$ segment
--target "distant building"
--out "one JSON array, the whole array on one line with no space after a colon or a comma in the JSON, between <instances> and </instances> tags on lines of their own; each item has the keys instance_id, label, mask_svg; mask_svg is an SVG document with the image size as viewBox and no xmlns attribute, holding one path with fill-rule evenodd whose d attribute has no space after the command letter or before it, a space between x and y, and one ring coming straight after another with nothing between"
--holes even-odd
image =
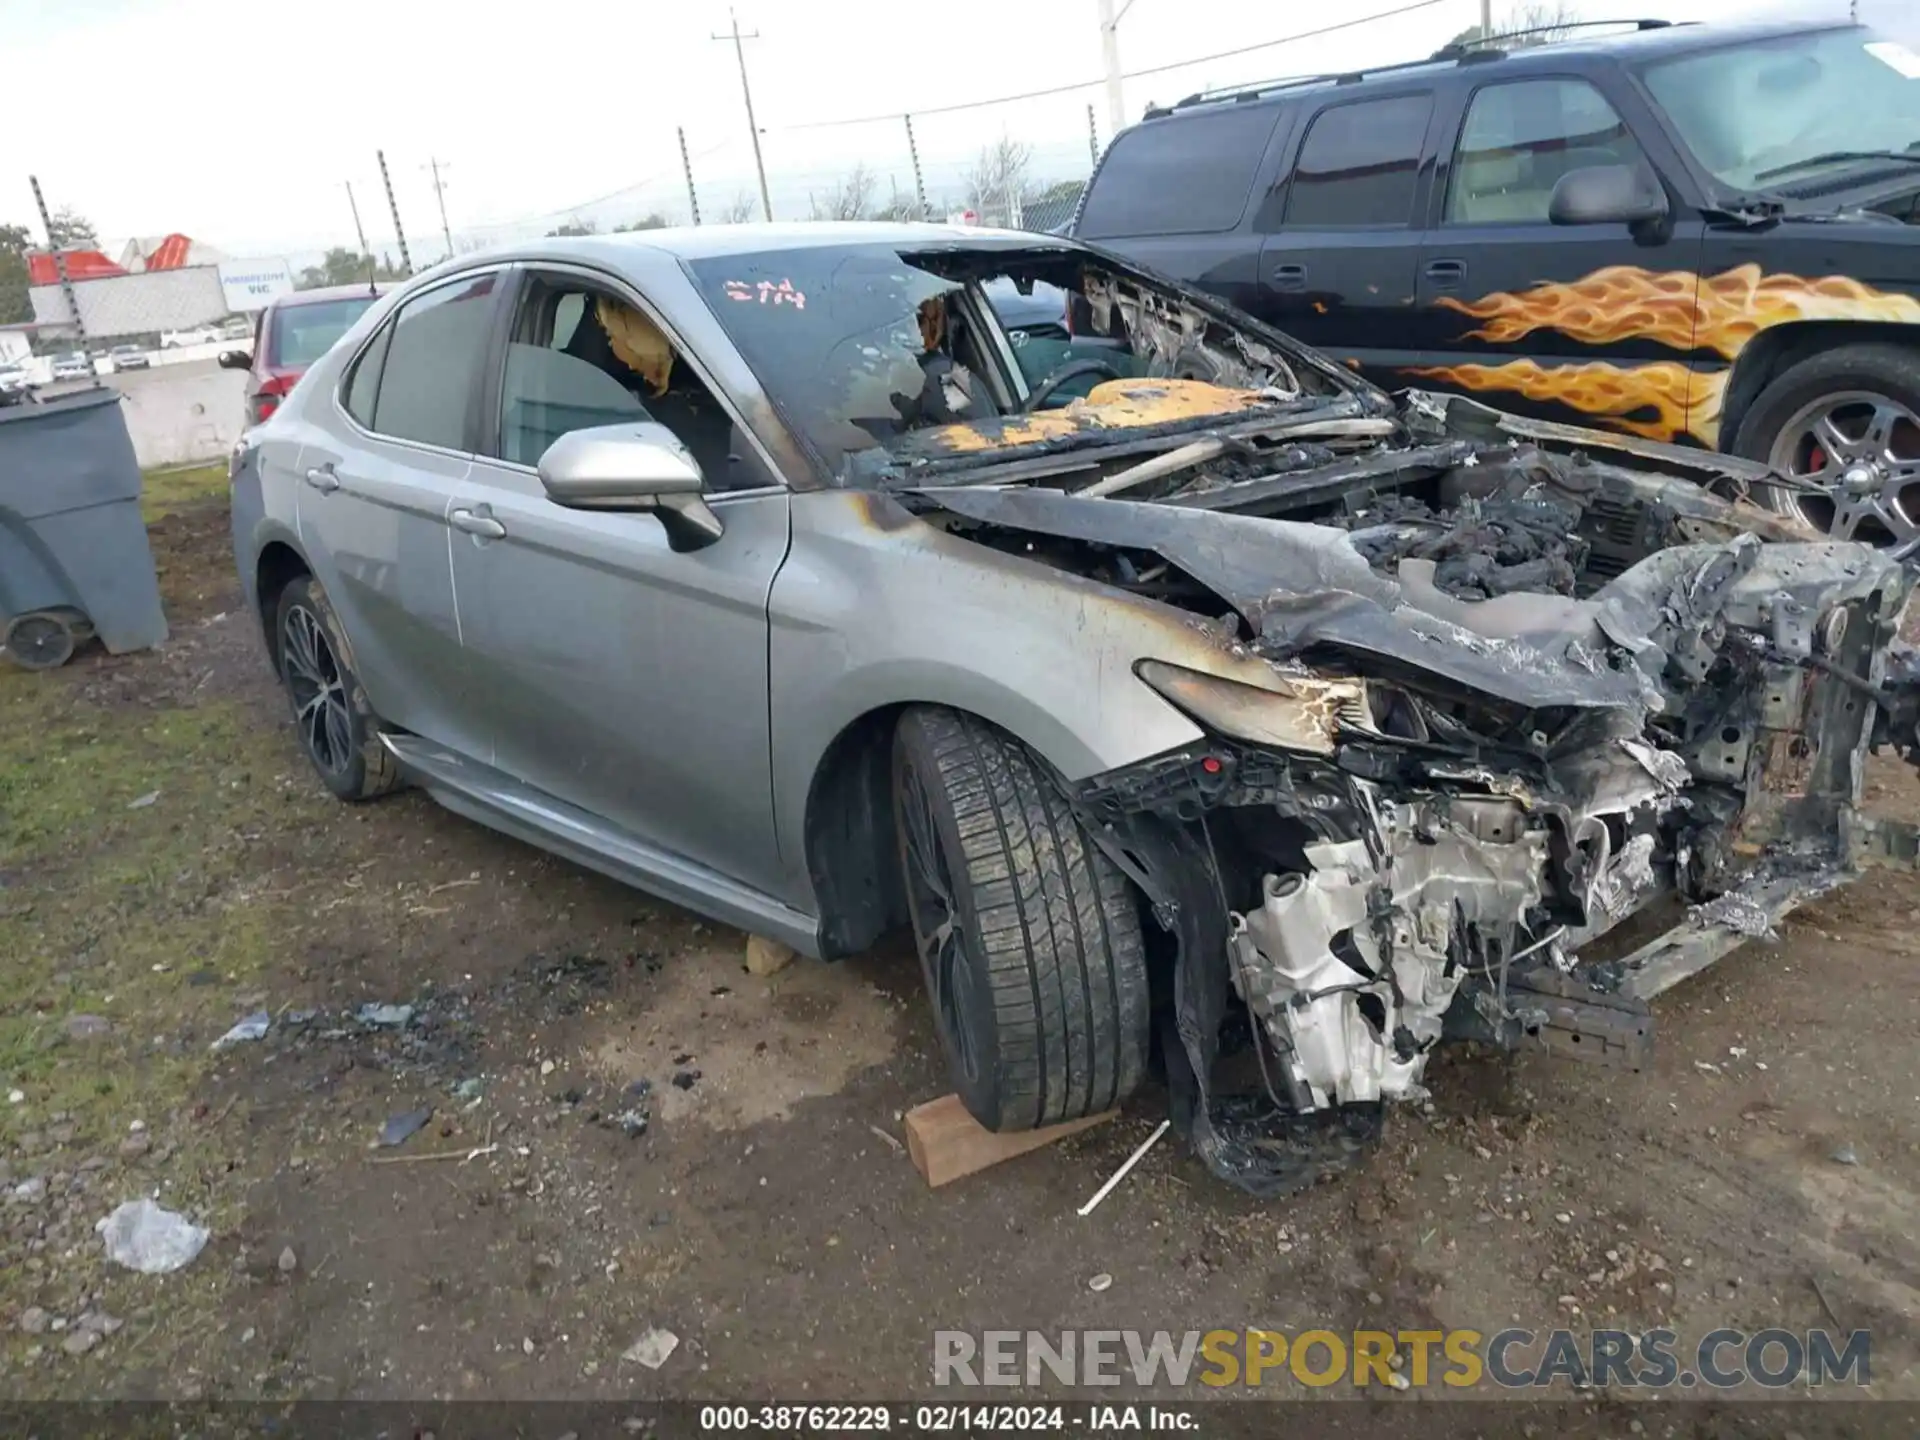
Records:
<instances>
[{"instance_id":1,"label":"distant building","mask_svg":"<svg viewBox=\"0 0 1920 1440\"><path fill-rule=\"evenodd\" d=\"M241 276L223 275L235 266L223 252L181 233L129 239L121 248L117 262L101 250L70 250L60 255L88 338L104 340L150 336L217 323L233 312L257 309L272 295L293 285L284 260L237 262ZM30 298L36 323L45 338L66 338L77 332L52 253L37 251L29 255Z\"/></svg>"},{"instance_id":2,"label":"distant building","mask_svg":"<svg viewBox=\"0 0 1920 1440\"><path fill-rule=\"evenodd\" d=\"M188 268L217 264L230 257L217 249L178 233L152 237L137 237L128 241L121 251L120 266L130 273Z\"/></svg>"}]
</instances>

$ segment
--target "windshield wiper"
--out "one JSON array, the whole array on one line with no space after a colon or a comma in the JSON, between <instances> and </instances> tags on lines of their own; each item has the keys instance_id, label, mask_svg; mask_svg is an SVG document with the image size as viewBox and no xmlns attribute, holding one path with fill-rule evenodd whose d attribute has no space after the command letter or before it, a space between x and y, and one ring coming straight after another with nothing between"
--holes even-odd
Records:
<instances>
[{"instance_id":1,"label":"windshield wiper","mask_svg":"<svg viewBox=\"0 0 1920 1440\"><path fill-rule=\"evenodd\" d=\"M1830 163L1867 160L1885 160L1920 164L1920 154L1911 148L1903 151L1877 150L1841 150L1827 152L1755 173L1754 181L1763 181Z\"/></svg>"}]
</instances>

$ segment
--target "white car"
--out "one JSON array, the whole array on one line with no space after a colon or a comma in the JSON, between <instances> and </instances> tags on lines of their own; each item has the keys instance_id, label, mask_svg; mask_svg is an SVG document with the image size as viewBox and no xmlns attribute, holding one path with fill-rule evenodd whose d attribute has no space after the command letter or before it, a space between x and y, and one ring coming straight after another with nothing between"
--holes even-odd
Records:
<instances>
[{"instance_id":1,"label":"white car","mask_svg":"<svg viewBox=\"0 0 1920 1440\"><path fill-rule=\"evenodd\" d=\"M51 366L52 379L56 381L89 378L95 374L94 362L83 352L72 352L54 357Z\"/></svg>"},{"instance_id":2,"label":"white car","mask_svg":"<svg viewBox=\"0 0 1920 1440\"><path fill-rule=\"evenodd\" d=\"M161 348L173 348L212 343L220 338L219 332L214 326L201 326L184 330L163 332L160 339Z\"/></svg>"}]
</instances>

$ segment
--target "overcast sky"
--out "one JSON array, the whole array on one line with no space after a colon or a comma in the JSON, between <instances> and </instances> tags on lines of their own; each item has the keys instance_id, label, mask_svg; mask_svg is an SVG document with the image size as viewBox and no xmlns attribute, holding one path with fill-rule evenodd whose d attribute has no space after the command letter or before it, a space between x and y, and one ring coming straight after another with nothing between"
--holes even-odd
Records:
<instances>
[{"instance_id":1,"label":"overcast sky","mask_svg":"<svg viewBox=\"0 0 1920 1440\"><path fill-rule=\"evenodd\" d=\"M350 180L373 248L393 243L374 152L383 147L416 263L444 251L427 161L447 161L445 203L455 235L536 234L574 213L606 225L658 209L683 218L687 204L675 128L683 125L707 216L752 186L753 168L732 45L708 38L729 25L723 0L560 0L461 7L388 0L0 0L10 174L0 176L0 221L37 225L26 175L37 172L52 206L73 205L111 241L178 230L234 255L298 254L354 240L345 184ZM952 188L982 144L1007 134L1033 145L1042 179L1085 173L1089 102L1107 138L1106 105L1100 88L945 115L923 113L970 101L1100 78L1096 0L971 0L954 7L909 0L740 0L753 93L778 217L795 218L858 159L907 189L913 181L900 120L840 126L820 122L912 111L930 190ZM1478 18L1478 0L1434 0L1410 14L1127 82L1126 112L1216 85L1420 57ZM1133 0L1118 29L1124 70L1161 66L1396 9L1411 0ZM1845 0L1575 0L1580 14L1714 21L1764 10L1843 17ZM1863 18L1911 34L1920 0L1860 0Z\"/></svg>"}]
</instances>

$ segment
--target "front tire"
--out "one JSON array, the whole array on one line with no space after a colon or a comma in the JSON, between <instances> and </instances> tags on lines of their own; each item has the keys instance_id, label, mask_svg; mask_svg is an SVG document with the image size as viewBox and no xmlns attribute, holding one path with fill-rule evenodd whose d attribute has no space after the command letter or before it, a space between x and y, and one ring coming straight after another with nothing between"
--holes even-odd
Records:
<instances>
[{"instance_id":1,"label":"front tire","mask_svg":"<svg viewBox=\"0 0 1920 1440\"><path fill-rule=\"evenodd\" d=\"M395 789L401 781L394 758L379 741L365 692L350 664L350 649L325 591L312 576L300 576L283 588L276 607L275 646L281 681L288 694L299 742L319 777L337 797L351 802L371 799Z\"/></svg>"},{"instance_id":2,"label":"front tire","mask_svg":"<svg viewBox=\"0 0 1920 1440\"><path fill-rule=\"evenodd\" d=\"M1086 835L1063 795L1027 747L975 717L939 707L912 707L901 717L895 737L892 773L896 827L915 938L938 1029L957 1091L973 1117L989 1130L1018 1132L1111 1109L1137 1086L1148 1061L1149 999L1140 916L1127 880Z\"/></svg>"},{"instance_id":3,"label":"front tire","mask_svg":"<svg viewBox=\"0 0 1920 1440\"><path fill-rule=\"evenodd\" d=\"M1890 343L1844 345L1800 361L1770 383L1753 402L1740 424L1733 451L1820 487L1820 494L1769 488L1764 495L1771 509L1803 519L1837 539L1853 539L1887 548L1903 558L1920 550L1920 352Z\"/></svg>"}]
</instances>

